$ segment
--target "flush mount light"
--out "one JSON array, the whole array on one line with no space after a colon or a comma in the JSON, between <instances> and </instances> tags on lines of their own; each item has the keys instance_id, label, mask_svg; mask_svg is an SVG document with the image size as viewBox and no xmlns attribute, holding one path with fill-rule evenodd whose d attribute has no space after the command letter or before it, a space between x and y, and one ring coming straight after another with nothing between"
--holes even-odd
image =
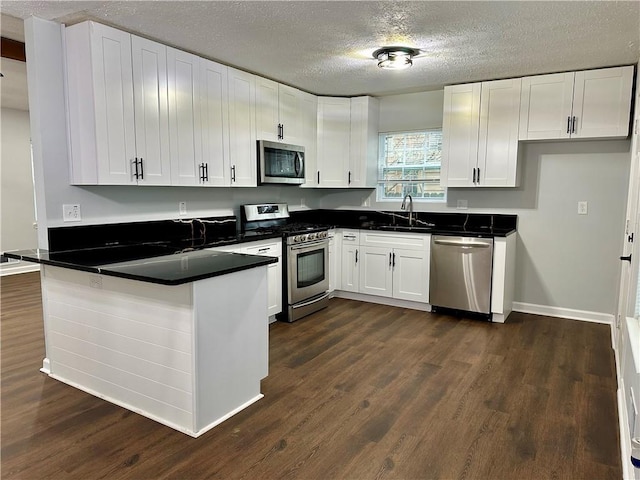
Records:
<instances>
[{"instance_id":1,"label":"flush mount light","mask_svg":"<svg viewBox=\"0 0 640 480\"><path fill-rule=\"evenodd\" d=\"M420 53L421 50L407 47L383 47L373 52L372 56L378 60L378 67L385 69L399 70L411 67L413 63L411 59Z\"/></svg>"}]
</instances>

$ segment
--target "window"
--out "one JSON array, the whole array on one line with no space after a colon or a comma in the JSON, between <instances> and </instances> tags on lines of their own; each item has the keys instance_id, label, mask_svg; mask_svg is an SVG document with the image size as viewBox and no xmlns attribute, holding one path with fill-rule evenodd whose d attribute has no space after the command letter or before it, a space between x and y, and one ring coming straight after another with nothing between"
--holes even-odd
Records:
<instances>
[{"instance_id":1,"label":"window","mask_svg":"<svg viewBox=\"0 0 640 480\"><path fill-rule=\"evenodd\" d=\"M410 194L415 200L445 202L446 198L446 189L440 186L442 139L442 131L440 129L424 131L380 134L379 139L380 145L379 152L378 185L378 200L393 200L402 199L406 194Z\"/></svg>"}]
</instances>

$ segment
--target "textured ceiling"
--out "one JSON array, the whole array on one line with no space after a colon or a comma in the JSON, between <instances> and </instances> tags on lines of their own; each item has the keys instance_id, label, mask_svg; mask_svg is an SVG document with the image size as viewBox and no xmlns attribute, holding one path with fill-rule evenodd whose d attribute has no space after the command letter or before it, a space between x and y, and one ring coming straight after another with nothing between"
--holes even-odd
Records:
<instances>
[{"instance_id":1,"label":"textured ceiling","mask_svg":"<svg viewBox=\"0 0 640 480\"><path fill-rule=\"evenodd\" d=\"M89 19L112 25L320 95L379 95L439 89L448 84L635 63L640 59L640 1L499 2L325 1L217 1L107 1L12 1L2 0L2 13L22 18L32 15L69 24ZM377 47L399 44L424 49L424 56L415 60L413 68L403 71L382 71L370 55Z\"/></svg>"}]
</instances>

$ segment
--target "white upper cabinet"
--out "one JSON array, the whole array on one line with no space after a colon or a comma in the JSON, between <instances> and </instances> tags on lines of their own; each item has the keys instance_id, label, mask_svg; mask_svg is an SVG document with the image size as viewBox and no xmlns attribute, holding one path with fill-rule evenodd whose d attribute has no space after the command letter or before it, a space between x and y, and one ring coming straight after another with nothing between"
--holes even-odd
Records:
<instances>
[{"instance_id":1,"label":"white upper cabinet","mask_svg":"<svg viewBox=\"0 0 640 480\"><path fill-rule=\"evenodd\" d=\"M317 134L318 141L316 175L315 182L308 174L307 181L320 187L344 188L349 187L375 187L377 182L379 102L376 98L370 97L338 98L334 97L318 97Z\"/></svg>"},{"instance_id":2,"label":"white upper cabinet","mask_svg":"<svg viewBox=\"0 0 640 480\"><path fill-rule=\"evenodd\" d=\"M316 182L319 187L347 187L350 149L351 111L351 103L349 98L318 97L318 112L317 119L318 137Z\"/></svg>"},{"instance_id":3,"label":"white upper cabinet","mask_svg":"<svg viewBox=\"0 0 640 480\"><path fill-rule=\"evenodd\" d=\"M317 122L318 97L309 93L301 92L299 105L300 111L300 131L301 139L299 144L305 148L304 164L305 172L305 182L301 187L313 187L317 186Z\"/></svg>"},{"instance_id":4,"label":"white upper cabinet","mask_svg":"<svg viewBox=\"0 0 640 480\"><path fill-rule=\"evenodd\" d=\"M349 166L347 182L349 187L376 187L378 171L377 167L378 161L379 100L375 98L366 96L351 98L351 107L350 118L351 126Z\"/></svg>"},{"instance_id":5,"label":"white upper cabinet","mask_svg":"<svg viewBox=\"0 0 640 480\"><path fill-rule=\"evenodd\" d=\"M228 68L229 119L229 157L231 186L257 186L257 161L256 120L256 76L233 68Z\"/></svg>"},{"instance_id":6,"label":"white upper cabinet","mask_svg":"<svg viewBox=\"0 0 640 480\"><path fill-rule=\"evenodd\" d=\"M256 77L256 124L258 140L265 140L303 146L302 141L302 128L301 121L302 111L300 103L303 92L296 89L261 77Z\"/></svg>"},{"instance_id":7,"label":"white upper cabinet","mask_svg":"<svg viewBox=\"0 0 640 480\"><path fill-rule=\"evenodd\" d=\"M597 138L624 137L628 136L631 95L633 78L633 66L593 70L527 77L522 79L521 111L519 140L539 140L573 138Z\"/></svg>"},{"instance_id":8,"label":"white upper cabinet","mask_svg":"<svg viewBox=\"0 0 640 480\"><path fill-rule=\"evenodd\" d=\"M85 22L66 28L66 46L68 91L72 93L68 97L71 163L71 184L136 184L135 170L136 152L131 35L127 33L93 22Z\"/></svg>"},{"instance_id":9,"label":"white upper cabinet","mask_svg":"<svg viewBox=\"0 0 640 480\"><path fill-rule=\"evenodd\" d=\"M200 59L200 102L202 141L202 162L198 167L198 184L216 186L229 186L231 177L229 158L228 74L228 67L205 59Z\"/></svg>"},{"instance_id":10,"label":"white upper cabinet","mask_svg":"<svg viewBox=\"0 0 640 480\"><path fill-rule=\"evenodd\" d=\"M200 115L200 83L199 78L200 72L199 57L173 48L167 47L169 98L169 121L172 185L193 185L198 183L199 167L202 161L202 137Z\"/></svg>"},{"instance_id":11,"label":"white upper cabinet","mask_svg":"<svg viewBox=\"0 0 640 480\"><path fill-rule=\"evenodd\" d=\"M443 183L450 187L467 187L472 186L495 187L510 187L517 186L517 156L521 79L508 79L495 81L445 87L443 121Z\"/></svg>"},{"instance_id":12,"label":"white upper cabinet","mask_svg":"<svg viewBox=\"0 0 640 480\"><path fill-rule=\"evenodd\" d=\"M441 183L451 187L464 186L473 186L475 178L473 174L477 164L481 83L476 83L452 86L446 86L444 90L442 161L441 177Z\"/></svg>"},{"instance_id":13,"label":"white upper cabinet","mask_svg":"<svg viewBox=\"0 0 640 480\"><path fill-rule=\"evenodd\" d=\"M156 42L132 35L132 60L133 70L136 153L138 157L138 184L153 185L169 185L171 181L171 164L169 151L168 106L167 47Z\"/></svg>"},{"instance_id":14,"label":"white upper cabinet","mask_svg":"<svg viewBox=\"0 0 640 480\"><path fill-rule=\"evenodd\" d=\"M520 105L521 79L500 80L482 83L481 94L477 168L476 173L476 185L491 187L509 187L518 185L517 170L518 148L518 124Z\"/></svg>"}]
</instances>

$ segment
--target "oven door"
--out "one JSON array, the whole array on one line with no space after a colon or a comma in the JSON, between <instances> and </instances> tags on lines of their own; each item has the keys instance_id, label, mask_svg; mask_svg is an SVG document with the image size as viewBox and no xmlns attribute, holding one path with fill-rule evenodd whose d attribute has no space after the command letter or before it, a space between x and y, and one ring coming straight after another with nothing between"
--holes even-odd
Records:
<instances>
[{"instance_id":1,"label":"oven door","mask_svg":"<svg viewBox=\"0 0 640 480\"><path fill-rule=\"evenodd\" d=\"M316 242L299 245L290 245L288 248L288 303L292 305L306 300L317 295L324 293L328 290L329 284L328 259L328 241L324 239Z\"/></svg>"}]
</instances>

